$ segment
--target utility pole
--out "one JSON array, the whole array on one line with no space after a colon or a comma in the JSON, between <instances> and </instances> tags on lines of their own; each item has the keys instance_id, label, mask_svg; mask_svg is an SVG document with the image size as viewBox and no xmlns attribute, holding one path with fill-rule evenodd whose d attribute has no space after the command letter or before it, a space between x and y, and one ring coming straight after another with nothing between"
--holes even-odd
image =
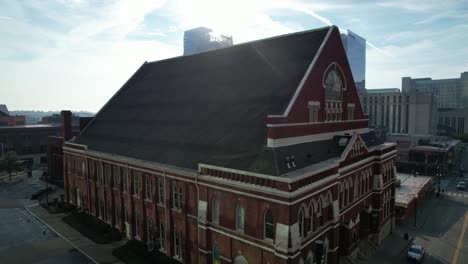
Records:
<instances>
[{"instance_id":1,"label":"utility pole","mask_svg":"<svg viewBox=\"0 0 468 264\"><path fill-rule=\"evenodd\" d=\"M418 196L416 193L415 198L415 203L414 218L414 227L417 227L417 210L418 200Z\"/></svg>"}]
</instances>

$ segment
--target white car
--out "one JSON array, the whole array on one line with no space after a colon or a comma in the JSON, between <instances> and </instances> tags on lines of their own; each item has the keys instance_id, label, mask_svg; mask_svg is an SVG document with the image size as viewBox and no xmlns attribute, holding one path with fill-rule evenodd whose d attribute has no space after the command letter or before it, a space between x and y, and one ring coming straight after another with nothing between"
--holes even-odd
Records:
<instances>
[{"instance_id":1,"label":"white car","mask_svg":"<svg viewBox=\"0 0 468 264\"><path fill-rule=\"evenodd\" d=\"M463 181L459 182L457 185L457 189L460 190L466 190L466 183Z\"/></svg>"},{"instance_id":2,"label":"white car","mask_svg":"<svg viewBox=\"0 0 468 264\"><path fill-rule=\"evenodd\" d=\"M407 255L407 259L413 262L419 263L422 261L424 254L424 249L422 246L418 245L412 245L408 250Z\"/></svg>"}]
</instances>

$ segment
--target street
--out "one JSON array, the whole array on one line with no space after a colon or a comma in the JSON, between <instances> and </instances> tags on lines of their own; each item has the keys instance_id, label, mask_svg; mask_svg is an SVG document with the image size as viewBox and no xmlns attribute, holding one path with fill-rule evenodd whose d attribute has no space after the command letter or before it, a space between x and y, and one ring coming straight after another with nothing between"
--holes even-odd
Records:
<instances>
[{"instance_id":1,"label":"street","mask_svg":"<svg viewBox=\"0 0 468 264\"><path fill-rule=\"evenodd\" d=\"M441 182L441 187L446 191L438 198L434 193L430 193L426 199L418 207L418 213L416 219L416 228L415 225L415 217L409 217L401 224L396 226L396 231L387 238L383 242L372 257L366 263L406 263L406 251L409 245L408 241L403 240L403 235L406 231L412 239L414 237L413 243L424 246L426 252L422 263L441 263L460 264L468 263L468 220L468 191L457 190L456 186L460 179L457 173L450 175L445 175ZM468 167L468 157L464 156L462 163L466 167Z\"/></svg>"},{"instance_id":2,"label":"street","mask_svg":"<svg viewBox=\"0 0 468 264\"><path fill-rule=\"evenodd\" d=\"M44 188L45 184L38 179L42 171L34 171L32 179L25 176L18 176L13 178L11 183L7 180L0 180L0 235L2 238L0 241L0 255L2 256L1 263L28 263L43 264L48 263L52 264L67 263L92 263L89 259L78 251L64 240L54 233L24 209L24 205L37 190Z\"/></svg>"}]
</instances>

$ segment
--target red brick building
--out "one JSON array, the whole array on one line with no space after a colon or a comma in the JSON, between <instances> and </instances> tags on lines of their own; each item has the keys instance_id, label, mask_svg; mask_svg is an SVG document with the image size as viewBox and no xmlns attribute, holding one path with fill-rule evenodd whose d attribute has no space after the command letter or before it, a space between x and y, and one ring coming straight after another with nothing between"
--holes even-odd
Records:
<instances>
[{"instance_id":1,"label":"red brick building","mask_svg":"<svg viewBox=\"0 0 468 264\"><path fill-rule=\"evenodd\" d=\"M1 105L0 103L0 127L3 126L14 126L25 125L26 118L25 117L25 116L11 116L6 105Z\"/></svg>"},{"instance_id":2,"label":"red brick building","mask_svg":"<svg viewBox=\"0 0 468 264\"><path fill-rule=\"evenodd\" d=\"M167 255L186 263L338 263L339 256L351 256L356 253L358 242L368 239L378 244L394 227L395 144L382 143L368 127L368 119L362 110L337 27L326 27L242 44L219 50L143 64L136 72L99 112L83 132L64 146L66 196L69 201L121 230L129 238L155 242L156 246Z\"/></svg>"}]
</instances>

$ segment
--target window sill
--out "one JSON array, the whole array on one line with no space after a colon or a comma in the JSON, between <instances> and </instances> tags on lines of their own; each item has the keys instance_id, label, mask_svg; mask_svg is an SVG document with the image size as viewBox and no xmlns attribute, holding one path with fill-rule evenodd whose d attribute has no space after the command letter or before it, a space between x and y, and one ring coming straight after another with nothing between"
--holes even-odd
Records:
<instances>
[{"instance_id":1,"label":"window sill","mask_svg":"<svg viewBox=\"0 0 468 264\"><path fill-rule=\"evenodd\" d=\"M173 257L175 259L183 263L183 259L177 255Z\"/></svg>"},{"instance_id":2,"label":"window sill","mask_svg":"<svg viewBox=\"0 0 468 264\"><path fill-rule=\"evenodd\" d=\"M145 198L144 201L152 203L152 200L149 198Z\"/></svg>"},{"instance_id":3,"label":"window sill","mask_svg":"<svg viewBox=\"0 0 468 264\"><path fill-rule=\"evenodd\" d=\"M162 203L160 202L156 204L159 205L157 206L164 208L165 208L165 205Z\"/></svg>"},{"instance_id":4,"label":"window sill","mask_svg":"<svg viewBox=\"0 0 468 264\"><path fill-rule=\"evenodd\" d=\"M273 244L274 243L274 239L268 238L264 238L264 240L266 243Z\"/></svg>"},{"instance_id":5,"label":"window sill","mask_svg":"<svg viewBox=\"0 0 468 264\"><path fill-rule=\"evenodd\" d=\"M244 229L242 229L236 228L236 232L238 232L244 234Z\"/></svg>"},{"instance_id":6,"label":"window sill","mask_svg":"<svg viewBox=\"0 0 468 264\"><path fill-rule=\"evenodd\" d=\"M175 212L182 213L182 210L177 208L171 208L171 210Z\"/></svg>"}]
</instances>

